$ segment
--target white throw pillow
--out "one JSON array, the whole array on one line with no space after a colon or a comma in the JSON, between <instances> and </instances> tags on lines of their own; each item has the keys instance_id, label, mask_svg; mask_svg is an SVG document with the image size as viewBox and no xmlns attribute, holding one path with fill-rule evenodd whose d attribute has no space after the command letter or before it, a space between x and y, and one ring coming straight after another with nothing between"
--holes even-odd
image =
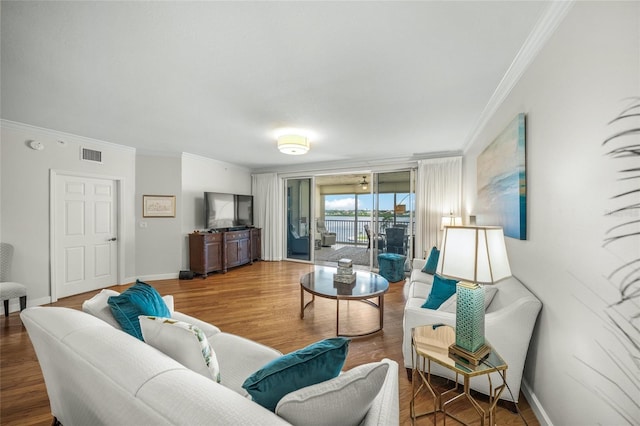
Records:
<instances>
[{"instance_id":1,"label":"white throw pillow","mask_svg":"<svg viewBox=\"0 0 640 426\"><path fill-rule=\"evenodd\" d=\"M275 413L292 424L340 426L358 425L362 422L384 382L389 365L384 362L377 362L362 365L354 368L333 379L297 390L286 395L278 402Z\"/></svg>"},{"instance_id":2,"label":"white throw pillow","mask_svg":"<svg viewBox=\"0 0 640 426\"><path fill-rule=\"evenodd\" d=\"M456 313L457 298L457 294L455 292L451 297L441 304L437 310L443 312ZM484 306L485 312L498 291L496 287L485 286L485 291Z\"/></svg>"},{"instance_id":3,"label":"white throw pillow","mask_svg":"<svg viewBox=\"0 0 640 426\"><path fill-rule=\"evenodd\" d=\"M118 296L120 293L116 291L108 289L104 289L90 299L83 302L82 306L82 310L86 313L90 314L108 323L117 329L121 330L122 328L111 312L111 308L108 304L109 297L114 296ZM162 298L172 315L174 311L174 300L172 295L162 296Z\"/></svg>"},{"instance_id":4,"label":"white throw pillow","mask_svg":"<svg viewBox=\"0 0 640 426\"><path fill-rule=\"evenodd\" d=\"M186 367L210 379L220 382L220 369L216 355L202 330L196 326L182 321L178 321L170 318L154 317L142 315L138 317L144 341L177 361Z\"/></svg>"},{"instance_id":5,"label":"white throw pillow","mask_svg":"<svg viewBox=\"0 0 640 426\"><path fill-rule=\"evenodd\" d=\"M122 328L112 314L111 309L107 302L109 297L114 296L118 296L120 293L116 291L108 289L104 289L90 299L83 302L82 306L82 310L86 313L90 314L108 323L117 329L121 330Z\"/></svg>"}]
</instances>

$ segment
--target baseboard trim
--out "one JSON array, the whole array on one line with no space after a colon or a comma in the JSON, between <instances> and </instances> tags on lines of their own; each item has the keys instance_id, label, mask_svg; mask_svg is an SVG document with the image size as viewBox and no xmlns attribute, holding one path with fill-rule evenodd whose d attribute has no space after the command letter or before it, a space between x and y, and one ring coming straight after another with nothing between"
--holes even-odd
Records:
<instances>
[{"instance_id":1,"label":"baseboard trim","mask_svg":"<svg viewBox=\"0 0 640 426\"><path fill-rule=\"evenodd\" d=\"M551 420L548 416L541 403L531 388L526 380L522 380L522 391L530 406L539 422L541 426L554 426Z\"/></svg>"},{"instance_id":2,"label":"baseboard trim","mask_svg":"<svg viewBox=\"0 0 640 426\"><path fill-rule=\"evenodd\" d=\"M127 278L125 283L135 283L136 279L143 281L168 280L166 279L178 279L179 272L174 273L160 274L138 276L134 278Z\"/></svg>"}]
</instances>

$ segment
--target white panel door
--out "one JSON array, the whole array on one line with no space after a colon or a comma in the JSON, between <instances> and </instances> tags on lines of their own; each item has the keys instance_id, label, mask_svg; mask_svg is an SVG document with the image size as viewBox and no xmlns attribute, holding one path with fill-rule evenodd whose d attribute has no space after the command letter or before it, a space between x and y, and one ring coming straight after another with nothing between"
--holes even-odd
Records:
<instances>
[{"instance_id":1,"label":"white panel door","mask_svg":"<svg viewBox=\"0 0 640 426\"><path fill-rule=\"evenodd\" d=\"M117 284L117 205L116 182L112 180L77 176L57 175L55 187L54 222L54 249L55 269L54 273L57 299Z\"/></svg>"}]
</instances>

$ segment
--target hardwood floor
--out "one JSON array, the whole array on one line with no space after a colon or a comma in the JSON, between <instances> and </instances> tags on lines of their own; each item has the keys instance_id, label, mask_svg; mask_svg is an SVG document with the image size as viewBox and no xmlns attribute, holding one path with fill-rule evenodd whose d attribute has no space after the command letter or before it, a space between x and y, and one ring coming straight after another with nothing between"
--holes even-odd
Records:
<instances>
[{"instance_id":1,"label":"hardwood floor","mask_svg":"<svg viewBox=\"0 0 640 426\"><path fill-rule=\"evenodd\" d=\"M335 336L335 301L316 297L315 302L306 309L304 319L300 319L300 292L299 279L301 275L312 270L312 265L290 262L259 262L233 269L226 274L214 274L204 279L155 281L151 283L162 295L173 294L175 301L175 309L215 325L225 331L243 336L275 348L286 353L321 339ZM52 420L43 378L30 340L17 312L0 321L0 425L50 425ZM411 386L403 366L401 347L402 343L403 283L393 283L385 297L384 330L371 336L352 339L344 370L387 357L399 362L400 425L411 425L409 413ZM341 304L341 325L346 327L342 332L366 331L377 327L377 310L359 301ZM503 407L498 407L497 425L539 425L527 402L521 394L519 407L526 422L518 415ZM480 424L473 409L465 401L453 405L455 415L471 424ZM60 300L52 305L80 309L83 301L93 296L98 291L94 291ZM416 425L433 424L432 416L417 419ZM420 409L430 404L430 397L422 395ZM127 286L115 286L114 290L123 291ZM438 414L438 423L442 423L442 414Z\"/></svg>"}]
</instances>

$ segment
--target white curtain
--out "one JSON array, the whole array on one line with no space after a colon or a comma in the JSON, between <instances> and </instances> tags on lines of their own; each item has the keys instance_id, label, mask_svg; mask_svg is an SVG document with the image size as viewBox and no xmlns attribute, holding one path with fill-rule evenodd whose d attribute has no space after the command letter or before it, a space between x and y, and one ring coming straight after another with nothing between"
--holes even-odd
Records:
<instances>
[{"instance_id":1,"label":"white curtain","mask_svg":"<svg viewBox=\"0 0 640 426\"><path fill-rule=\"evenodd\" d=\"M276 173L252 174L252 194L254 197L254 225L262 229L262 259L269 261L278 261L282 260L283 247L282 217L283 203L281 185L280 180Z\"/></svg>"},{"instance_id":2,"label":"white curtain","mask_svg":"<svg viewBox=\"0 0 640 426\"><path fill-rule=\"evenodd\" d=\"M440 226L442 217L452 213L457 216L461 216L462 182L462 157L449 157L445 158L422 160L418 162L418 177L416 187L416 236L415 251L416 257L424 257L433 246L439 247L441 235Z\"/></svg>"}]
</instances>

